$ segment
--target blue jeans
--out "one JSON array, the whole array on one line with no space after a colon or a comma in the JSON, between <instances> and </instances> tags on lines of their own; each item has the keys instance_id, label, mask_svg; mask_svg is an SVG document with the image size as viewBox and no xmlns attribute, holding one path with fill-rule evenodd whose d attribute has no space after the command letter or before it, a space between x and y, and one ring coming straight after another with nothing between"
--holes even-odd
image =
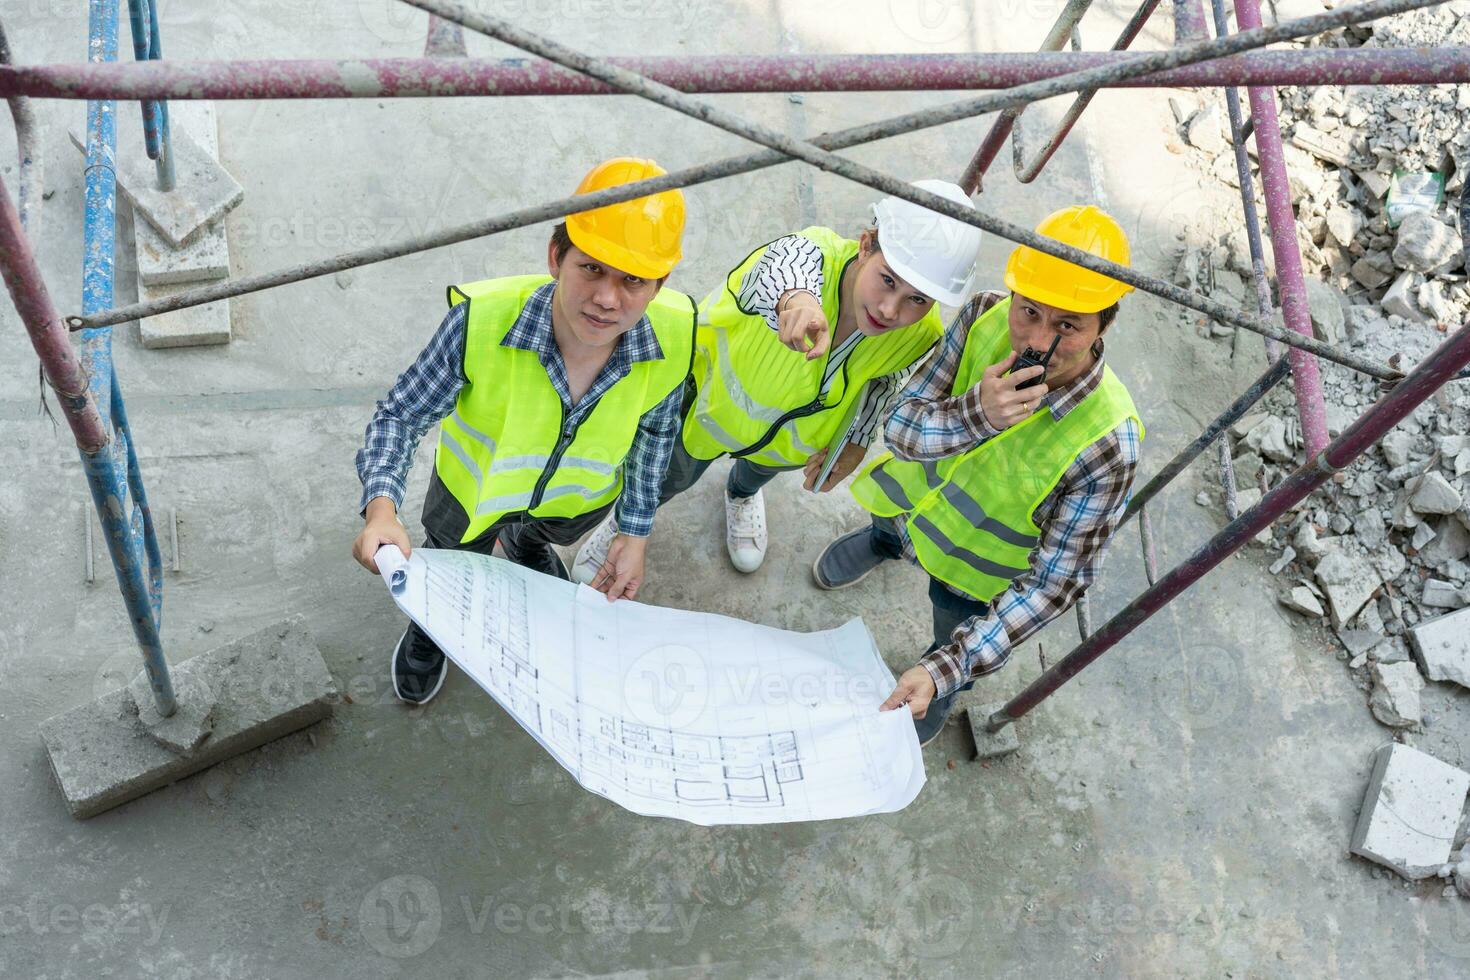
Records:
<instances>
[{"instance_id":1,"label":"blue jeans","mask_svg":"<svg viewBox=\"0 0 1470 980\"><path fill-rule=\"evenodd\" d=\"M932 607L933 638L927 653L949 644L954 629L971 617L988 615L990 608L989 603L956 593L931 575L928 592ZM924 718L915 722L920 743L925 742L942 727L953 705L955 695L973 687L974 680L969 680L947 696L931 701ZM874 551L885 558L898 559L903 557L902 540L896 530L892 519L874 516L871 526L871 543Z\"/></svg>"},{"instance_id":2,"label":"blue jeans","mask_svg":"<svg viewBox=\"0 0 1470 980\"><path fill-rule=\"evenodd\" d=\"M681 437L675 442L660 494L659 506L696 484L714 460L705 460L692 457L685 449ZM736 460L728 476L726 490L732 498L741 499L753 496L767 483L781 472L802 467L773 467L740 458Z\"/></svg>"}]
</instances>

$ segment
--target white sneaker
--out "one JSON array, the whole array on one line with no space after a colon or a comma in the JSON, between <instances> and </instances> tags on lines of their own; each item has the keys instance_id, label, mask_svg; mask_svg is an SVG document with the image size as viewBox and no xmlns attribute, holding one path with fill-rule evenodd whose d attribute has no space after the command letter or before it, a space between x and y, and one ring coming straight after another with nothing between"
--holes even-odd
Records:
<instances>
[{"instance_id":1,"label":"white sneaker","mask_svg":"<svg viewBox=\"0 0 1470 980\"><path fill-rule=\"evenodd\" d=\"M748 498L732 498L727 491L725 495L725 504L727 528L727 549L732 562L739 572L750 573L758 569L764 561L768 541L762 490Z\"/></svg>"},{"instance_id":2,"label":"white sneaker","mask_svg":"<svg viewBox=\"0 0 1470 980\"><path fill-rule=\"evenodd\" d=\"M611 543L617 532L615 510L612 510L579 548L575 561L571 569L572 580L579 583L590 586L606 559Z\"/></svg>"}]
</instances>

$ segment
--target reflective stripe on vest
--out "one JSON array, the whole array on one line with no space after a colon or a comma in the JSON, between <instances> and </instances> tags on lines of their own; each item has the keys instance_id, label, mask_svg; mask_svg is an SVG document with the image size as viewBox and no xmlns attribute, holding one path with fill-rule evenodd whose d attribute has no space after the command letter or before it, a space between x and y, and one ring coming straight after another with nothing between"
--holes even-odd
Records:
<instances>
[{"instance_id":1,"label":"reflective stripe on vest","mask_svg":"<svg viewBox=\"0 0 1470 980\"><path fill-rule=\"evenodd\" d=\"M694 376L698 393L683 426L684 447L694 458L711 459L725 453L739 454L753 462L779 466L799 466L832 443L849 409L869 380L904 369L921 360L943 333L937 309L932 309L914 325L858 341L833 378L825 396L820 395L827 357L811 361L785 347L761 315L740 306L738 296L742 283L767 252L764 245L747 256L706 303L697 333ZM798 233L819 246L823 256L822 308L831 326L838 322L842 273L858 254L859 242L844 239L827 228L811 227ZM772 430L781 419L800 409L810 410L788 419ZM760 450L746 452L770 435Z\"/></svg>"},{"instance_id":2,"label":"reflective stripe on vest","mask_svg":"<svg viewBox=\"0 0 1470 980\"><path fill-rule=\"evenodd\" d=\"M1040 545L1041 531L1032 518L1035 510L1054 489L1078 453L1131 417L1143 429L1127 390L1106 365L1098 387L1058 421L1045 409L960 455L927 462L900 461L887 452L872 462L853 483L852 493L865 508L882 516L903 517L918 561L931 575L986 602L1029 569L1031 551ZM987 366L1001 361L1011 351L1007 323L1010 300L996 304L972 324L950 394L959 395L978 382Z\"/></svg>"},{"instance_id":3,"label":"reflective stripe on vest","mask_svg":"<svg viewBox=\"0 0 1470 980\"><path fill-rule=\"evenodd\" d=\"M697 396L691 413L709 436L731 453L746 449L746 444L724 429L711 407L712 375L718 369L723 387L733 404L748 417L770 425L775 423L789 410L759 404L747 393L731 366L727 330L711 323L708 328L714 339L717 357L703 359L703 372L696 376ZM775 439L760 453L752 456L753 461L763 461L754 456L781 457L775 465L800 465L819 450L801 439L792 419L783 424L781 431L787 434L790 445L802 455L788 459L781 454Z\"/></svg>"},{"instance_id":4,"label":"reflective stripe on vest","mask_svg":"<svg viewBox=\"0 0 1470 980\"><path fill-rule=\"evenodd\" d=\"M535 352L505 346L502 342L534 291L552 281L544 275L482 281L449 289L450 302L467 301L464 374L467 380L450 415L443 419L434 466L443 483L470 518L461 542L473 540L506 514L524 510L536 517L571 517L592 511L615 500L622 488L622 466L643 416L683 384L692 358L695 307L689 297L664 288L650 303L646 312L662 350L661 359L631 363L628 374L609 387L575 427L566 426L562 401Z\"/></svg>"}]
</instances>

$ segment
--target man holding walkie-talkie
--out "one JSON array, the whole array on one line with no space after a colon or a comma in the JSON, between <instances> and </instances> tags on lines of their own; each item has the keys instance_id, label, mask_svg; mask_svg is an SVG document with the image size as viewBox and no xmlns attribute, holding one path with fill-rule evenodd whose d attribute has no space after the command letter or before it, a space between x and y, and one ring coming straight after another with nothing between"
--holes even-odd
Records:
<instances>
[{"instance_id":1,"label":"man holding walkie-talkie","mask_svg":"<svg viewBox=\"0 0 1470 980\"><path fill-rule=\"evenodd\" d=\"M909 704L923 745L939 735L956 693L1007 662L1015 646L1072 605L1093 580L1104 547L1122 518L1136 470L1144 428L1125 386L1103 362L1103 335L1117 315L1119 300L1133 287L1022 245L1012 252L1004 273L1008 293L980 292L956 317L937 351L900 396L884 429L888 449L855 480L851 492L874 516L871 525L843 535L825 547L812 568L817 585L831 590L853 585L888 559L909 558L929 573L934 627L933 643L883 704L885 711ZM1043 219L1036 232L1121 265L1129 265L1129 244L1117 222L1094 206L1072 206Z\"/></svg>"}]
</instances>

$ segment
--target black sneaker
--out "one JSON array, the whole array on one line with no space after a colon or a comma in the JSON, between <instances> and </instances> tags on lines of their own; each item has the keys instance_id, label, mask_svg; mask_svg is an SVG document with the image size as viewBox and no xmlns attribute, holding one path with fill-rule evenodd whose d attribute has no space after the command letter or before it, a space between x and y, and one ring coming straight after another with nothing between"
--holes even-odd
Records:
<instances>
[{"instance_id":1,"label":"black sneaker","mask_svg":"<svg viewBox=\"0 0 1470 980\"><path fill-rule=\"evenodd\" d=\"M815 560L812 568L814 581L821 588L829 590L841 589L856 584L888 559L873 549L871 525L843 534L827 545Z\"/></svg>"},{"instance_id":2,"label":"black sneaker","mask_svg":"<svg viewBox=\"0 0 1470 980\"><path fill-rule=\"evenodd\" d=\"M524 545L520 543L518 532L521 525L512 525L500 533L499 540L507 558L514 563L541 573L566 581L573 580L564 562L551 544Z\"/></svg>"},{"instance_id":3,"label":"black sneaker","mask_svg":"<svg viewBox=\"0 0 1470 980\"><path fill-rule=\"evenodd\" d=\"M402 702L418 705L426 704L434 698L442 687L447 673L447 659L428 636L411 623L398 642L391 657L390 675L394 693Z\"/></svg>"}]
</instances>

